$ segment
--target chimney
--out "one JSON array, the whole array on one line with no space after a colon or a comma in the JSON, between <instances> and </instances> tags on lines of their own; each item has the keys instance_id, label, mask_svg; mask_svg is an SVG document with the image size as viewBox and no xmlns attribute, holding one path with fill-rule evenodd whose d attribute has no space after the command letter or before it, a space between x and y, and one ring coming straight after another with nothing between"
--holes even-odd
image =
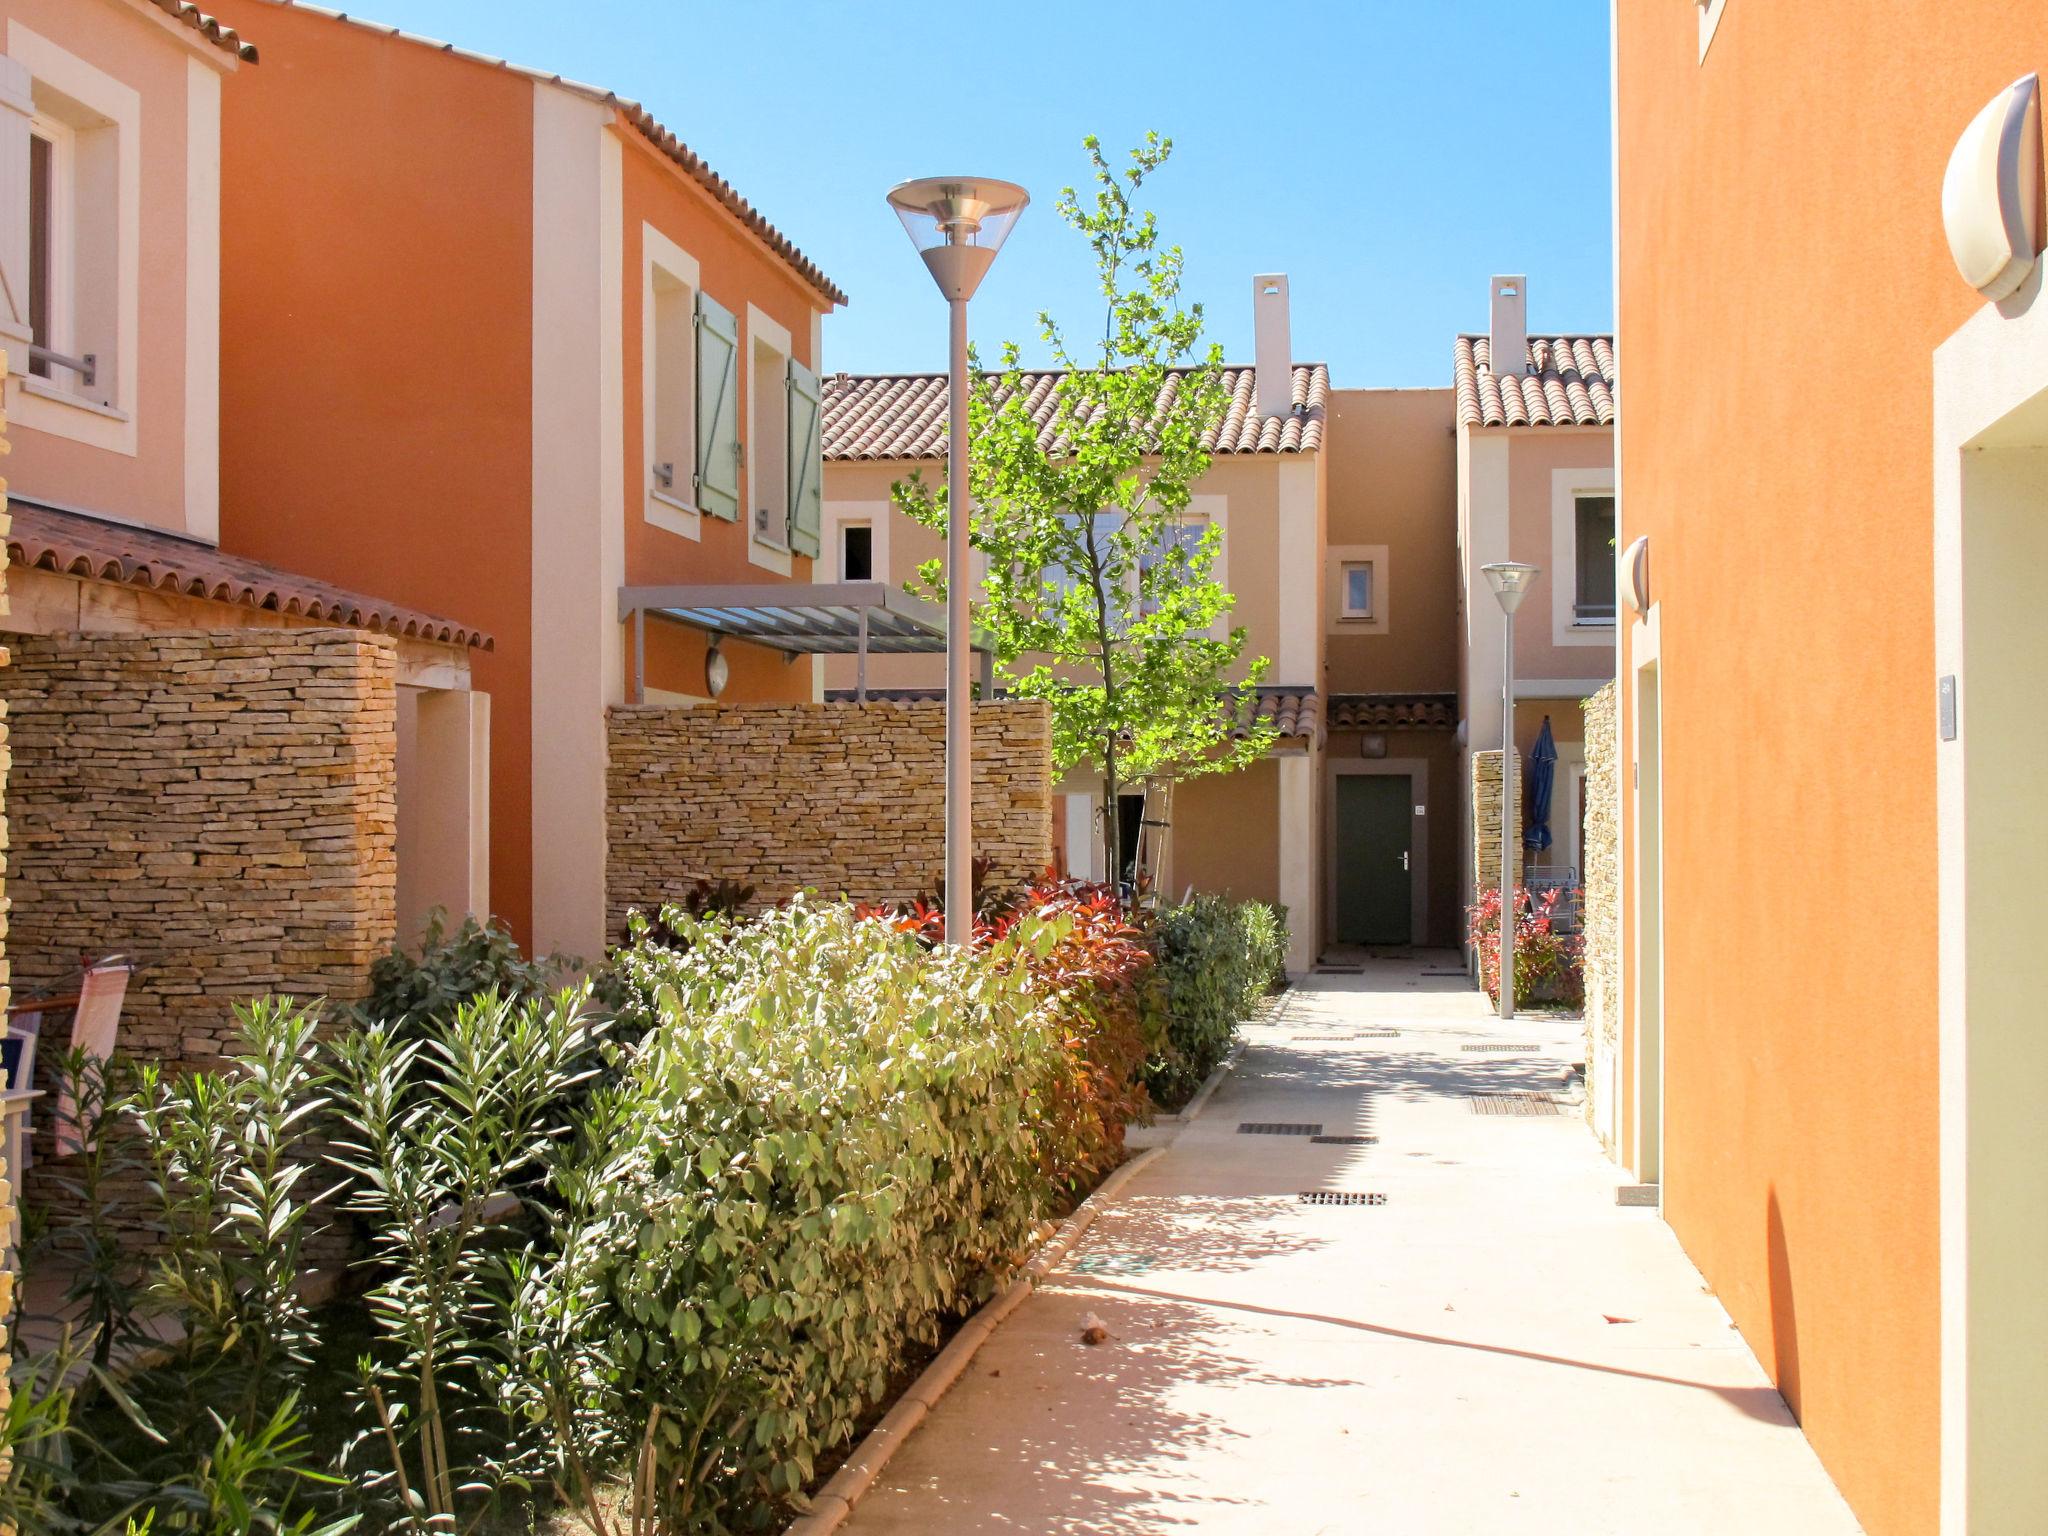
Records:
<instances>
[{"instance_id":1,"label":"chimney","mask_svg":"<svg viewBox=\"0 0 2048 1536\"><path fill-rule=\"evenodd\" d=\"M1490 291L1489 350L1491 371L1497 376L1519 376L1525 372L1527 364L1527 327L1526 278L1518 275L1492 277Z\"/></svg>"},{"instance_id":2,"label":"chimney","mask_svg":"<svg viewBox=\"0 0 2048 1536\"><path fill-rule=\"evenodd\" d=\"M1293 405L1289 299L1289 281L1285 274L1267 274L1254 277L1254 316L1257 407L1261 417L1288 415Z\"/></svg>"}]
</instances>

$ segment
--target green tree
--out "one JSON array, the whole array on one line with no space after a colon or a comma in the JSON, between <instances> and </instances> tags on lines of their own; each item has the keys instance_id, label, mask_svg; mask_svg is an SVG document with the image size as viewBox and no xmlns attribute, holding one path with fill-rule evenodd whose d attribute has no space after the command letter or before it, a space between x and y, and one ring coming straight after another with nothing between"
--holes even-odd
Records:
<instances>
[{"instance_id":1,"label":"green tree","mask_svg":"<svg viewBox=\"0 0 2048 1536\"><path fill-rule=\"evenodd\" d=\"M1244 728L1247 697L1268 670L1266 657L1244 663L1245 631L1215 632L1235 600L1213 576L1222 531L1189 522L1190 489L1210 465L1210 445L1228 410L1220 346L1203 344L1202 306L1182 303L1183 252L1162 243L1155 213L1138 202L1147 181L1170 157L1173 142L1151 132L1120 171L1106 160L1095 136L1083 140L1094 173L1091 197L1064 187L1056 211L1086 241L1097 270L1105 314L1100 342L1075 343L1049 313L1040 312L1040 335L1057 367L1044 426L1036 418L1015 341L1004 345L1000 369L975 368L970 417L971 540L987 567L975 613L1012 693L1050 701L1055 762L1062 771L1089 762L1100 768L1108 869L1121 869L1118 794L1127 784L1237 770L1266 753L1276 734L1269 720ZM927 527L947 527L947 492L915 476L894 486L896 505ZM918 574L928 594L943 597L946 572L932 560Z\"/></svg>"}]
</instances>

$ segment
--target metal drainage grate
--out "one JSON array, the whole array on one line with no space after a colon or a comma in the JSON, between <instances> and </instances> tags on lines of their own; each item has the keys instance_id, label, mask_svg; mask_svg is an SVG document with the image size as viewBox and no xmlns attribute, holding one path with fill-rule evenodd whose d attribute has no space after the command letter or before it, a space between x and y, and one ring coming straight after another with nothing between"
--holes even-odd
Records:
<instances>
[{"instance_id":1,"label":"metal drainage grate","mask_svg":"<svg viewBox=\"0 0 2048 1536\"><path fill-rule=\"evenodd\" d=\"M1319 1123L1243 1122L1238 1129L1238 1134L1258 1135L1301 1136L1313 1137L1322 1134L1323 1126Z\"/></svg>"},{"instance_id":2,"label":"metal drainage grate","mask_svg":"<svg viewBox=\"0 0 2048 1536\"><path fill-rule=\"evenodd\" d=\"M1341 975L1363 975L1364 969L1363 965L1319 964L1315 967L1316 974Z\"/></svg>"},{"instance_id":3,"label":"metal drainage grate","mask_svg":"<svg viewBox=\"0 0 2048 1536\"><path fill-rule=\"evenodd\" d=\"M1465 1052L1488 1052L1492 1053L1515 1052L1535 1052L1541 1048L1535 1044L1486 1042L1488 1043L1469 1043L1461 1045L1460 1049Z\"/></svg>"},{"instance_id":4,"label":"metal drainage grate","mask_svg":"<svg viewBox=\"0 0 2048 1536\"><path fill-rule=\"evenodd\" d=\"M1376 1135L1364 1134L1346 1134L1344 1135L1315 1135L1310 1138L1313 1144L1336 1145L1377 1145L1379 1140Z\"/></svg>"},{"instance_id":5,"label":"metal drainage grate","mask_svg":"<svg viewBox=\"0 0 2048 1536\"><path fill-rule=\"evenodd\" d=\"M1128 1275L1142 1274L1150 1270L1157 1261L1153 1256L1138 1254L1091 1254L1079 1258L1073 1266L1076 1272L1087 1274Z\"/></svg>"},{"instance_id":6,"label":"metal drainage grate","mask_svg":"<svg viewBox=\"0 0 2048 1536\"><path fill-rule=\"evenodd\" d=\"M1300 1203L1316 1206L1383 1206L1387 1204L1388 1195L1379 1192L1336 1191L1303 1191L1298 1196Z\"/></svg>"},{"instance_id":7,"label":"metal drainage grate","mask_svg":"<svg viewBox=\"0 0 2048 1536\"><path fill-rule=\"evenodd\" d=\"M1476 1114L1510 1116L1538 1116L1563 1114L1565 1110L1561 1102L1549 1093L1533 1091L1510 1091L1512 1092L1469 1095L1471 1110Z\"/></svg>"}]
</instances>

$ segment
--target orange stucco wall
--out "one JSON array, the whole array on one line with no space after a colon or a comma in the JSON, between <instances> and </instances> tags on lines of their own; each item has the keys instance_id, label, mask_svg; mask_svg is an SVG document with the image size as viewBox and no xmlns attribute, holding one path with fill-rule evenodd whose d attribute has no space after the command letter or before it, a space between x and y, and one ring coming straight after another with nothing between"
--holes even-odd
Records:
<instances>
[{"instance_id":1,"label":"orange stucco wall","mask_svg":"<svg viewBox=\"0 0 2048 1536\"><path fill-rule=\"evenodd\" d=\"M530 910L532 82L322 17L250 0L213 7L260 43L262 62L228 83L223 110L223 544L237 552L456 618L494 634L496 650L474 655L474 686L492 695L492 908L525 937Z\"/></svg>"},{"instance_id":2,"label":"orange stucco wall","mask_svg":"<svg viewBox=\"0 0 2048 1536\"><path fill-rule=\"evenodd\" d=\"M1625 0L1617 16L1623 540L1648 533L1660 626L1665 771L1666 1216L1792 1405L1824 1463L1874 1536L1935 1529L1939 1442L1935 740L1932 682L1931 353L1979 304L1949 263L1938 216L1942 170L1958 132L1986 100L2025 71L2048 69L2048 32L2038 8L1999 0L1904 0L1877 11L1730 0L1703 64L1692 6Z\"/></svg>"},{"instance_id":3,"label":"orange stucco wall","mask_svg":"<svg viewBox=\"0 0 2048 1536\"><path fill-rule=\"evenodd\" d=\"M626 580L635 585L693 582L771 583L782 577L749 561L750 520L702 519L702 540L691 540L645 520L648 454L643 447L643 226L651 225L697 260L703 291L738 317L741 330L738 383L744 436L745 408L752 386L752 348L747 326L750 304L785 329L798 362L812 367L812 318L817 297L785 267L764 259L759 241L733 223L699 187L680 178L675 167L632 127L623 125L623 197L624 419L627 505ZM808 582L811 560L794 558L791 578ZM755 505L742 471L742 507Z\"/></svg>"},{"instance_id":4,"label":"orange stucco wall","mask_svg":"<svg viewBox=\"0 0 2048 1536\"><path fill-rule=\"evenodd\" d=\"M16 22L138 93L142 104L137 356L118 360L116 367L131 370L137 386L133 456L37 429L19 403L21 380L8 379L11 449L8 473L16 494L146 523L176 532L192 531L185 499L188 126L188 66L194 52L151 17L123 5L82 5L76 0L0 0L0 40ZM238 67L220 81L221 95L230 99L256 71ZM77 409L37 399L29 403L39 417Z\"/></svg>"}]
</instances>

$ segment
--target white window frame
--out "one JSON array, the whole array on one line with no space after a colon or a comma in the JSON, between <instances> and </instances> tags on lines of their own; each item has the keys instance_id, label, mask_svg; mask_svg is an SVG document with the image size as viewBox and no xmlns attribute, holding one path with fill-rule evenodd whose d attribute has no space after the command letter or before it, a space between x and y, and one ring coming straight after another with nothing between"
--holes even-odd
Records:
<instances>
[{"instance_id":1,"label":"white window frame","mask_svg":"<svg viewBox=\"0 0 2048 1536\"><path fill-rule=\"evenodd\" d=\"M138 421L141 153L141 93L12 18L7 25L7 54L29 72L33 84L64 96L106 120L115 136L115 245L114 356L104 365L112 370L115 388L108 404L77 394L63 384L24 373L9 376L8 408L12 424L134 458L138 451ZM53 166L53 214L70 248L61 267L53 260L52 327L53 349L63 351L77 345L75 293L59 297L58 283L69 286L77 258L74 199L57 196L57 189L76 168ZM32 118L37 131L45 133L54 120L41 110ZM75 129L69 146L75 158Z\"/></svg>"},{"instance_id":2,"label":"white window frame","mask_svg":"<svg viewBox=\"0 0 2048 1536\"><path fill-rule=\"evenodd\" d=\"M696 259L650 223L642 223L642 441L645 479L644 518L649 524L690 540L702 541L702 516L692 491L697 455L695 408L697 351L695 309L697 296L701 292L699 264ZM688 362L679 385L688 419L683 436L684 457L677 462L671 487L660 487L655 473L658 399L658 323L656 286L658 273L690 291Z\"/></svg>"},{"instance_id":3,"label":"white window frame","mask_svg":"<svg viewBox=\"0 0 2048 1536\"><path fill-rule=\"evenodd\" d=\"M1376 618L1377 566L1371 559L1342 561L1339 566L1341 614L1344 619L1370 621ZM1362 605L1352 598L1351 578L1354 573L1363 573L1365 577L1366 595Z\"/></svg>"},{"instance_id":4,"label":"white window frame","mask_svg":"<svg viewBox=\"0 0 2048 1536\"><path fill-rule=\"evenodd\" d=\"M1384 545L1334 545L1327 548L1327 631L1333 635L1376 635L1389 633L1392 590L1390 548ZM1349 608L1346 574L1350 568L1363 565L1371 568L1371 612L1362 615Z\"/></svg>"},{"instance_id":5,"label":"white window frame","mask_svg":"<svg viewBox=\"0 0 2048 1536\"><path fill-rule=\"evenodd\" d=\"M1577 502L1581 496L1616 497L1616 478L1611 465L1554 470L1551 508L1553 569L1558 577L1551 586L1552 641L1559 646L1615 646L1617 631L1616 619L1581 622L1577 616Z\"/></svg>"},{"instance_id":6,"label":"white window frame","mask_svg":"<svg viewBox=\"0 0 2048 1536\"><path fill-rule=\"evenodd\" d=\"M895 514L892 502L863 500L826 500L823 505L821 538L826 552L819 558L833 581L847 580L842 567L843 551L840 531L847 525L865 525L871 529L872 580L896 584L889 560L890 531Z\"/></svg>"},{"instance_id":7,"label":"white window frame","mask_svg":"<svg viewBox=\"0 0 2048 1536\"><path fill-rule=\"evenodd\" d=\"M749 302L746 311L743 341L746 367L745 498L741 508L748 527L747 550L751 563L788 577L793 571L793 559L789 544L786 483L783 517L770 516L766 529L761 526L757 469L763 453L775 455L778 461L787 465L788 441L787 378L792 346L789 330ZM764 347L781 360L770 382L784 400L783 431L773 434L771 442L756 417L762 382L757 376L758 354Z\"/></svg>"},{"instance_id":8,"label":"white window frame","mask_svg":"<svg viewBox=\"0 0 2048 1536\"><path fill-rule=\"evenodd\" d=\"M845 518L835 524L834 558L835 580L842 582L857 580L868 581L884 579L876 574L875 552L876 546L876 531L874 523L864 518ZM856 577L846 570L846 534L855 528L867 532L869 545L868 575Z\"/></svg>"}]
</instances>

